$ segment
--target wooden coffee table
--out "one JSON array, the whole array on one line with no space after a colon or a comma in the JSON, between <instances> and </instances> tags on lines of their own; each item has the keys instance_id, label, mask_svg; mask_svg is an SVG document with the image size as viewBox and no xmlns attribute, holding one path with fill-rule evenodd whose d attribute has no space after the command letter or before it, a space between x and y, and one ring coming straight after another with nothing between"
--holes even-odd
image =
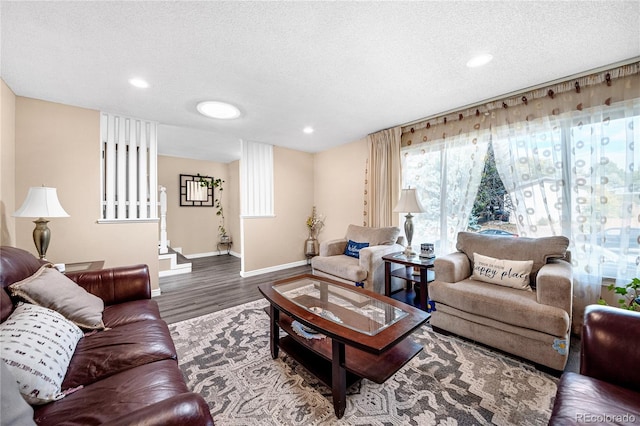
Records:
<instances>
[{"instance_id":1,"label":"wooden coffee table","mask_svg":"<svg viewBox=\"0 0 640 426\"><path fill-rule=\"evenodd\" d=\"M326 278L307 274L260 285L259 290L271 305L267 310L270 316L270 346L272 358L278 358L279 348L284 351L331 389L335 413L339 419L343 416L346 406L346 391L351 385L364 378L380 384L385 382L421 350L422 346L406 337L427 320L428 313L385 296ZM301 326L326 336L320 339L303 337L304 332L300 333ZM280 328L288 334L279 339Z\"/></svg>"}]
</instances>

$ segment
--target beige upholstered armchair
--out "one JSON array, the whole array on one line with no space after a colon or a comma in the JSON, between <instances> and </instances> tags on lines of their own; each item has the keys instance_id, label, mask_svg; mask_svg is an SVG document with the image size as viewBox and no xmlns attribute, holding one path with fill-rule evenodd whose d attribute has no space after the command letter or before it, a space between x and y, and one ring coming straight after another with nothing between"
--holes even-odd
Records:
<instances>
[{"instance_id":1,"label":"beige upholstered armchair","mask_svg":"<svg viewBox=\"0 0 640 426\"><path fill-rule=\"evenodd\" d=\"M568 239L562 236L538 238L518 238L483 235L474 233L460 232L457 241L457 252L440 257L435 262L435 280L429 284L429 297L436 304L430 322L435 330L444 330L482 343L557 370L563 370L568 357L573 295L572 268L568 260Z\"/></svg>"},{"instance_id":2,"label":"beige upholstered armchair","mask_svg":"<svg viewBox=\"0 0 640 426\"><path fill-rule=\"evenodd\" d=\"M354 284L379 293L384 293L384 262L381 258L389 253L404 251L404 237L400 237L400 229L396 227L373 228L353 225L349 225L345 238L326 241L321 243L319 256L313 257L311 263L314 275L329 277L344 282ZM351 247L358 252L358 256L345 254L350 245L356 246L363 243L368 245L363 248Z\"/></svg>"}]
</instances>

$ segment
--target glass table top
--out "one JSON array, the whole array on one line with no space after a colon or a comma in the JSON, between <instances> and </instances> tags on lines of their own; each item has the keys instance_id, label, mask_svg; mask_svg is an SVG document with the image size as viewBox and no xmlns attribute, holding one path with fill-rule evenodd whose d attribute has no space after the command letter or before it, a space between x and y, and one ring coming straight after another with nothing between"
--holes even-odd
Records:
<instances>
[{"instance_id":1,"label":"glass table top","mask_svg":"<svg viewBox=\"0 0 640 426\"><path fill-rule=\"evenodd\" d=\"M314 314L351 329L371 336L375 335L408 315L405 311L382 300L364 294L355 289L344 287L319 279L305 277L297 280L273 284L274 290L298 306Z\"/></svg>"}]
</instances>

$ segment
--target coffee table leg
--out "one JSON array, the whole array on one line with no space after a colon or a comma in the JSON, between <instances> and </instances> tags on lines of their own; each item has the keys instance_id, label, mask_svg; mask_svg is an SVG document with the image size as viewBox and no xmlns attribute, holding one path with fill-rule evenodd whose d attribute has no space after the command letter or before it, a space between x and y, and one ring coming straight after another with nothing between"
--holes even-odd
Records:
<instances>
[{"instance_id":1,"label":"coffee table leg","mask_svg":"<svg viewBox=\"0 0 640 426\"><path fill-rule=\"evenodd\" d=\"M279 324L278 326L279 318L279 313L281 312L272 305L270 307L270 345L271 355L273 359L278 358L279 348L278 344L279 336Z\"/></svg>"},{"instance_id":2,"label":"coffee table leg","mask_svg":"<svg viewBox=\"0 0 640 426\"><path fill-rule=\"evenodd\" d=\"M346 406L346 371L344 367L345 363L345 344L332 339L332 390L334 411L337 418L341 418L344 414Z\"/></svg>"}]
</instances>

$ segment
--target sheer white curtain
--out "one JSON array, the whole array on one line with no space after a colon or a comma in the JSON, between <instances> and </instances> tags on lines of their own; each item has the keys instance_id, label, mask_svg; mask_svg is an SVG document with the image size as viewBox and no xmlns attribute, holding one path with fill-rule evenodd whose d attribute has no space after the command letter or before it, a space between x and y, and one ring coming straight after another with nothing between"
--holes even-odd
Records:
<instances>
[{"instance_id":1,"label":"sheer white curtain","mask_svg":"<svg viewBox=\"0 0 640 426\"><path fill-rule=\"evenodd\" d=\"M516 122L494 128L493 144L498 171L515 205L517 226L521 235L535 237L561 234L570 237L574 278L573 332L579 333L585 306L596 302L601 294L603 279L612 279L621 286L640 274L640 99L635 99L600 105Z\"/></svg>"},{"instance_id":2,"label":"sheer white curtain","mask_svg":"<svg viewBox=\"0 0 640 426\"><path fill-rule=\"evenodd\" d=\"M407 146L402 149L403 188L409 187L416 188L420 199L427 212L416 214L413 220L414 228L413 240L418 244L428 242L434 243L437 255L442 255L455 251L456 237L458 232L466 230L482 175L490 134L489 129L453 136L448 136L443 139Z\"/></svg>"}]
</instances>

